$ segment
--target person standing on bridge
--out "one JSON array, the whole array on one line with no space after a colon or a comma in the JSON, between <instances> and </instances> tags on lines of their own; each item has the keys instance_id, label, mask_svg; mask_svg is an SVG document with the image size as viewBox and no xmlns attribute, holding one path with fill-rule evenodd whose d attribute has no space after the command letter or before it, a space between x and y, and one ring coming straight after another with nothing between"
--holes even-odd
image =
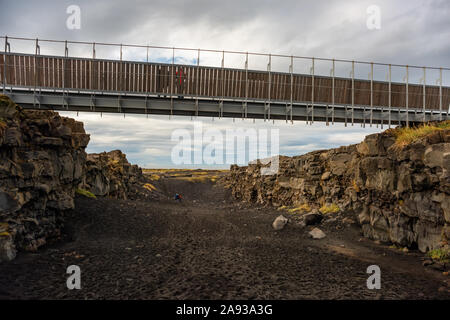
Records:
<instances>
[{"instance_id":1,"label":"person standing on bridge","mask_svg":"<svg viewBox=\"0 0 450 320\"><path fill-rule=\"evenodd\" d=\"M185 78L183 77L184 73L184 71L182 67L180 67L176 72L176 82L177 92L178 94L182 94L183 93ZM183 95L179 95L178 97L183 99Z\"/></svg>"}]
</instances>

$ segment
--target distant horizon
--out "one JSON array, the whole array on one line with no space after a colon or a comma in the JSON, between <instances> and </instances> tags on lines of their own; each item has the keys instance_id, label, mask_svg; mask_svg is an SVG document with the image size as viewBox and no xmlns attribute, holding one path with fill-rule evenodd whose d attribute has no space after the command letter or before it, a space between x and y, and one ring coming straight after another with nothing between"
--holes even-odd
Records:
<instances>
[{"instance_id":1,"label":"distant horizon","mask_svg":"<svg viewBox=\"0 0 450 320\"><path fill-rule=\"evenodd\" d=\"M87 113L65 112L58 112L63 116L67 116L83 122L85 130L90 136L90 141L86 149L86 153L99 153L120 150L126 155L129 162L138 165L142 168L169 169L221 169L228 170L231 164L206 165L208 164L176 165L171 162L170 153L175 144L171 139L171 134L175 128L182 128L192 132L192 122L189 117L175 116L170 120L165 116L153 115L147 119L145 115L128 115L124 118L122 114L99 114ZM245 120L237 119L217 119L213 120L206 118L200 117L195 121L200 121L205 128L215 128L222 131L229 129L241 128L245 130L251 128L259 129L264 128L272 128L279 129L280 146L279 155L292 157L318 150L336 148L361 142L365 136L382 131L380 126L373 125L371 129L368 123L365 129L356 124L352 127L349 123L347 127L340 123L336 123L327 127L325 123L316 122L311 125L307 125L302 121L295 121L294 125L278 119L275 124L258 120L254 122L249 119ZM129 135L130 129L135 134ZM151 127L146 126L150 121ZM383 131L388 128L385 124ZM249 159L245 165L250 161L255 159Z\"/></svg>"}]
</instances>

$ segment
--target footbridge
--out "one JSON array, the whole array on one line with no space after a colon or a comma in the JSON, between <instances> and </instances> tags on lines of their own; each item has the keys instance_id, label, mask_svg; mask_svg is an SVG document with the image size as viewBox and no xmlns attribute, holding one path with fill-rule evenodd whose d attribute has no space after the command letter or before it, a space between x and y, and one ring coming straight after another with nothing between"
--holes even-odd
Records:
<instances>
[{"instance_id":1,"label":"footbridge","mask_svg":"<svg viewBox=\"0 0 450 320\"><path fill-rule=\"evenodd\" d=\"M3 36L5 50L0 52L0 88L16 102L25 108L88 112L111 112L122 113L245 118L256 119L316 122L355 124L408 125L428 121L449 119L450 88L444 80L450 80L450 68L417 66L346 60L246 52L90 42L23 38ZM107 57L101 58L100 51Z\"/></svg>"}]
</instances>

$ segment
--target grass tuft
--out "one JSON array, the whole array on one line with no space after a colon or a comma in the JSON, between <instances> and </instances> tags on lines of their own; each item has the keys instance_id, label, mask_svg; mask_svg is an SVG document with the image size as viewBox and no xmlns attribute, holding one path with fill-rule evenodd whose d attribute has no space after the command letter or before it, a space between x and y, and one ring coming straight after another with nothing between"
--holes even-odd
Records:
<instances>
[{"instance_id":1,"label":"grass tuft","mask_svg":"<svg viewBox=\"0 0 450 320\"><path fill-rule=\"evenodd\" d=\"M440 248L442 249L436 249L432 250L427 253L429 257L430 257L434 260L437 260L442 262L446 262L446 263L450 261L450 252L447 250Z\"/></svg>"},{"instance_id":2,"label":"grass tuft","mask_svg":"<svg viewBox=\"0 0 450 320\"><path fill-rule=\"evenodd\" d=\"M90 198L96 199L96 196L91 192L87 190L78 188L77 190L76 188L76 193L83 196Z\"/></svg>"},{"instance_id":3,"label":"grass tuft","mask_svg":"<svg viewBox=\"0 0 450 320\"><path fill-rule=\"evenodd\" d=\"M327 214L338 213L340 211L339 207L335 204L325 204L318 210L323 214Z\"/></svg>"},{"instance_id":4,"label":"grass tuft","mask_svg":"<svg viewBox=\"0 0 450 320\"><path fill-rule=\"evenodd\" d=\"M143 185L144 188L151 192L154 191L158 190L157 189L155 186L149 183L147 183Z\"/></svg>"},{"instance_id":5,"label":"grass tuft","mask_svg":"<svg viewBox=\"0 0 450 320\"><path fill-rule=\"evenodd\" d=\"M446 130L450 129L450 120L441 122L428 124L424 124L417 127L400 127L396 128L391 131L396 138L395 145L398 149L402 148L421 138L425 137L430 134L437 131Z\"/></svg>"},{"instance_id":6,"label":"grass tuft","mask_svg":"<svg viewBox=\"0 0 450 320\"><path fill-rule=\"evenodd\" d=\"M309 204L305 203L297 207L293 208L287 210L288 212L293 214L296 213L303 213L311 211Z\"/></svg>"}]
</instances>

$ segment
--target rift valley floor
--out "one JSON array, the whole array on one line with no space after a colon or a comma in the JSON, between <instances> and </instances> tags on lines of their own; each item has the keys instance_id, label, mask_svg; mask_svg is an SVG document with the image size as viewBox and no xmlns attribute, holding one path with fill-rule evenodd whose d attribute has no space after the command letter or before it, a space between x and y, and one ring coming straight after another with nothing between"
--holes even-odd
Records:
<instances>
[{"instance_id":1,"label":"rift valley floor","mask_svg":"<svg viewBox=\"0 0 450 320\"><path fill-rule=\"evenodd\" d=\"M76 208L68 219L65 231L68 235L64 241L45 247L34 253L20 252L14 261L0 264L0 298L5 299L450 299L448 274L422 266L423 255L413 250L406 252L362 238L358 226L326 221L319 226L327 235L323 240L314 240L308 237L309 227L301 227L293 220L281 231L272 230L272 221L281 213L275 209L234 202L225 188L208 179L195 181L171 177L158 180L155 185L164 196L161 200L134 201L126 200L76 198ZM68 290L66 285L68 265L78 265L81 269L81 290ZM381 270L381 290L368 290L366 283L369 276L366 272L369 265L378 265ZM175 202L172 196L177 192L183 195L182 203Z\"/></svg>"}]
</instances>

